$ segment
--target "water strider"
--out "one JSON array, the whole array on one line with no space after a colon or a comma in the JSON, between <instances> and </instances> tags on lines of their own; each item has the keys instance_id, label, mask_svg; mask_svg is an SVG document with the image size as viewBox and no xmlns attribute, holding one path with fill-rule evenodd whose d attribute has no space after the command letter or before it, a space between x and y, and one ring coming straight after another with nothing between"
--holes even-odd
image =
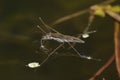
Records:
<instances>
[{"instance_id":1,"label":"water strider","mask_svg":"<svg viewBox=\"0 0 120 80\"><path fill-rule=\"evenodd\" d=\"M60 45L53 50L53 51L49 53L46 59L42 61L44 62L40 63L38 67L45 63L50 57L52 55L60 48L65 44L63 43L66 43L78 54L80 58L91 59L98 60L96 59L95 59L89 56L81 55L74 47L71 43L84 43L86 42L79 38L82 36L84 38L90 37L89 36L89 34L95 32L95 31L88 32L88 26L85 30L84 33L79 35L79 37L69 36L71 35L65 35L52 28L44 23L44 21L40 18L39 18L42 23L46 29L47 29L51 32L48 32L48 33L38 25L36 26L46 35L43 35L40 41L40 47L44 49L45 50L47 50L47 47L46 49L43 43L43 42L48 40L52 40L56 41L60 43ZM30 62L29 64L31 64Z\"/></svg>"}]
</instances>

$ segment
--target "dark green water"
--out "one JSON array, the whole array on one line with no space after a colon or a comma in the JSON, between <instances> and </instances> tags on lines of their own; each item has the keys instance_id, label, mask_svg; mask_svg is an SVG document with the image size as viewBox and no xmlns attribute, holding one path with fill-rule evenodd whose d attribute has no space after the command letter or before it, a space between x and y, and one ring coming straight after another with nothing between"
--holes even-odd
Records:
<instances>
[{"instance_id":1,"label":"dark green water","mask_svg":"<svg viewBox=\"0 0 120 80\"><path fill-rule=\"evenodd\" d=\"M45 64L40 68L35 69L31 69L25 66L28 63L33 61L37 61L41 62L44 59L45 55L41 55L37 53L36 52L39 47L39 41L41 36L40 32L36 27L37 24L41 24L37 17L42 17L46 23L50 24L51 23L61 17L70 14L87 8L91 5L101 2L105 0L83 0L85 1L79 0L27 0L0 0L0 80L88 80L98 69L104 65L104 64L114 52L113 29L114 31L114 20L112 19L108 16L106 18L96 17L91 27L91 29L95 29L98 31L94 34L92 34L90 38L86 39L83 39L87 42L83 45L84 44L79 44L75 47L83 54L92 56L96 58L100 58L103 60L100 62L98 61L81 59L77 57L69 56L58 56L54 57L51 59ZM83 15L75 18L71 20L65 22L61 24L55 26L55 29L62 33L72 35L76 35L79 33L81 33L87 24L88 20L88 13ZM115 63L113 61L113 64L108 68L99 76L97 80L102 80L103 76L107 80L119 80L117 75ZM119 0L114 4L120 4ZM74 52L70 51L69 54L74 53Z\"/></svg>"}]
</instances>

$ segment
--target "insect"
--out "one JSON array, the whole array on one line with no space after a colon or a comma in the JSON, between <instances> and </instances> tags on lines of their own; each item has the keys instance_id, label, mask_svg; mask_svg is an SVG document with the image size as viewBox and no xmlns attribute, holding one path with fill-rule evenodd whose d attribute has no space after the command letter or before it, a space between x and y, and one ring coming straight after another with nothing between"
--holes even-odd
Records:
<instances>
[{"instance_id":1,"label":"insect","mask_svg":"<svg viewBox=\"0 0 120 80\"><path fill-rule=\"evenodd\" d=\"M60 43L60 45L54 49L51 53L48 54L47 58L43 60L43 61L40 65L44 64L50 57L52 55L60 48L66 43L77 53L77 56L78 54L80 58L91 59L95 59L89 56L81 55L74 47L71 43L84 43L86 42L79 38L81 36L83 36L84 38L89 37L89 34L94 32L95 31L91 32L86 31L89 29L87 27L87 29L84 33L84 34L79 35L79 37L69 36L71 35L65 35L52 28L46 24L45 24L43 20L39 17L40 20L46 29L50 30L51 32L48 33L38 25L36 26L46 35L43 35L40 41L40 47L46 50L47 50L44 45L43 43L45 42L43 41L52 40L56 41Z\"/></svg>"}]
</instances>

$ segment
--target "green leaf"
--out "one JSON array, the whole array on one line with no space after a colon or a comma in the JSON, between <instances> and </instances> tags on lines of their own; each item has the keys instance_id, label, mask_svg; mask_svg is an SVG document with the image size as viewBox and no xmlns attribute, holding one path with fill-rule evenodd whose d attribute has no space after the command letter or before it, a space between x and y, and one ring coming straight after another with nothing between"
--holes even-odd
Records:
<instances>
[{"instance_id":1,"label":"green leaf","mask_svg":"<svg viewBox=\"0 0 120 80\"><path fill-rule=\"evenodd\" d=\"M120 13L120 6L113 6L111 9L111 11L118 13Z\"/></svg>"},{"instance_id":2,"label":"green leaf","mask_svg":"<svg viewBox=\"0 0 120 80\"><path fill-rule=\"evenodd\" d=\"M95 12L95 15L102 17L105 17L105 13L101 7L98 7Z\"/></svg>"},{"instance_id":3,"label":"green leaf","mask_svg":"<svg viewBox=\"0 0 120 80\"><path fill-rule=\"evenodd\" d=\"M95 13L95 15L102 17L105 17L105 12L102 10L96 10Z\"/></svg>"}]
</instances>

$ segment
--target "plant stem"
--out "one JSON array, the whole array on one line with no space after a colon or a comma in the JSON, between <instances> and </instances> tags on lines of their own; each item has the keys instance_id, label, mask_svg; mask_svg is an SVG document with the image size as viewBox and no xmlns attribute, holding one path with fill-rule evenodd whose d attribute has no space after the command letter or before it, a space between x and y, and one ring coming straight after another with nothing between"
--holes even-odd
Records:
<instances>
[{"instance_id":1,"label":"plant stem","mask_svg":"<svg viewBox=\"0 0 120 80\"><path fill-rule=\"evenodd\" d=\"M75 12L77 13L70 14L66 16L60 18L55 21L54 21L52 25L54 25L59 24L63 22L71 19L79 16L88 12L90 10L88 9L84 9L86 10Z\"/></svg>"},{"instance_id":2,"label":"plant stem","mask_svg":"<svg viewBox=\"0 0 120 80\"><path fill-rule=\"evenodd\" d=\"M51 24L52 26L55 25L59 24L66 21L74 18L84 14L88 12L89 12L91 7L95 5L93 5L91 6L87 9L85 9L81 11L76 12L72 14L67 15L58 19ZM99 4L95 4L97 5L101 5L108 4L115 2L117 0L107 0Z\"/></svg>"},{"instance_id":3,"label":"plant stem","mask_svg":"<svg viewBox=\"0 0 120 80\"><path fill-rule=\"evenodd\" d=\"M115 25L114 36L115 50L115 55L116 65L119 77L120 77L120 23L116 21L115 20Z\"/></svg>"},{"instance_id":4,"label":"plant stem","mask_svg":"<svg viewBox=\"0 0 120 80\"><path fill-rule=\"evenodd\" d=\"M96 80L97 77L108 67L109 67L114 60L115 59L115 55L113 54L110 58L106 63L106 64L101 67L91 78L88 79L90 80Z\"/></svg>"}]
</instances>

